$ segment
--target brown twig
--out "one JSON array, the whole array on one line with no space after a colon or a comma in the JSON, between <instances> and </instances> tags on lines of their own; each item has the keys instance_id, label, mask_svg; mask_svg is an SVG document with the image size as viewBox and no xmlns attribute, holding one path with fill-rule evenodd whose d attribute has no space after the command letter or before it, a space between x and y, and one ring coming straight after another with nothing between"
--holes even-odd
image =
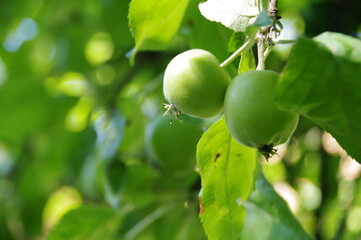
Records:
<instances>
[{"instance_id":1,"label":"brown twig","mask_svg":"<svg viewBox=\"0 0 361 240\"><path fill-rule=\"evenodd\" d=\"M277 19L281 18L276 14L278 14L278 10L277 6L278 4L278 0L268 0L269 2L268 11L268 15L276 19Z\"/></svg>"}]
</instances>

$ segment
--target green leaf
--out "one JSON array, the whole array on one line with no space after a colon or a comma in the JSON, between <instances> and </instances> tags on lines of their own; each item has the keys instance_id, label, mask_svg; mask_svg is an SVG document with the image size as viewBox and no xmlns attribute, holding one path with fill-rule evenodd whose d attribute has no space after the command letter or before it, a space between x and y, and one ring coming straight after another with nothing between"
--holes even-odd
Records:
<instances>
[{"instance_id":1,"label":"green leaf","mask_svg":"<svg viewBox=\"0 0 361 240\"><path fill-rule=\"evenodd\" d=\"M203 16L209 20L219 22L236 32L244 32L248 26L253 24L256 20L256 18L261 12L262 7L260 1L256 0L209 0L205 2L200 4L199 8Z\"/></svg>"},{"instance_id":2,"label":"green leaf","mask_svg":"<svg viewBox=\"0 0 361 240\"><path fill-rule=\"evenodd\" d=\"M168 219L169 221L172 217L174 220L174 218L179 221L178 215L179 211L179 209L182 213L184 211L184 207L176 209L174 208L179 204L171 203L169 204L163 205L161 206L139 221L125 234L125 240L129 240L136 239L136 237L142 233L146 229L151 225L155 226L160 219L160 218L165 217L165 215L169 214ZM163 229L162 234L170 230L170 229ZM172 225L177 227L178 226L175 224ZM156 237L160 237L159 235ZM171 229L174 230L176 229Z\"/></svg>"},{"instance_id":3,"label":"green leaf","mask_svg":"<svg viewBox=\"0 0 361 240\"><path fill-rule=\"evenodd\" d=\"M361 42L360 40L343 34L331 32L325 32L314 38L316 41L320 42L326 46L334 55L338 57L345 58L351 61L361 63Z\"/></svg>"},{"instance_id":4,"label":"green leaf","mask_svg":"<svg viewBox=\"0 0 361 240\"><path fill-rule=\"evenodd\" d=\"M83 206L79 208L69 212L63 217L58 225L52 230L46 240L61 240L65 239L88 240L109 239L113 239L116 232L120 226L121 218L119 214L108 208L101 207L97 206Z\"/></svg>"},{"instance_id":5,"label":"green leaf","mask_svg":"<svg viewBox=\"0 0 361 240\"><path fill-rule=\"evenodd\" d=\"M233 32L233 33L228 43L228 51L233 53L234 52L238 50L244 43L246 39L246 34L242 32Z\"/></svg>"},{"instance_id":6,"label":"green leaf","mask_svg":"<svg viewBox=\"0 0 361 240\"><path fill-rule=\"evenodd\" d=\"M359 146L361 139L361 129L360 125L361 119L361 92L358 90L361 89L361 41L351 37L335 33L326 33L314 38L318 41L307 39L301 39L294 46L288 63L280 76L280 80L276 90L275 98L278 105L281 109L288 111L296 112L308 118L328 132L332 134L349 155L361 163L361 149Z\"/></svg>"},{"instance_id":7,"label":"green leaf","mask_svg":"<svg viewBox=\"0 0 361 240\"><path fill-rule=\"evenodd\" d=\"M254 70L256 69L256 65L254 55L252 49L249 49L245 51L241 54L241 57L238 70L238 74L252 70Z\"/></svg>"},{"instance_id":8,"label":"green leaf","mask_svg":"<svg viewBox=\"0 0 361 240\"><path fill-rule=\"evenodd\" d=\"M312 240L303 229L299 223L291 213L285 201L279 197L272 187L267 181L261 173L256 182L256 189L248 200L244 204L247 214L241 237L241 240L246 240L250 239L255 240L271 240L275 239L280 240L286 240L290 239L295 240Z\"/></svg>"},{"instance_id":9,"label":"green leaf","mask_svg":"<svg viewBox=\"0 0 361 240\"><path fill-rule=\"evenodd\" d=\"M198 48L209 51L217 57L221 61L229 56L228 55L227 48L229 39L233 32L233 31L229 29L218 23L209 21L202 16L198 8L199 0L190 1L186 15L184 19L182 27L180 32L185 36L190 48Z\"/></svg>"},{"instance_id":10,"label":"green leaf","mask_svg":"<svg viewBox=\"0 0 361 240\"><path fill-rule=\"evenodd\" d=\"M241 54L240 61L238 67L238 74L248 71L253 70L256 68L255 58L251 47L250 49L246 50ZM242 32L234 32L231 37L228 44L228 51L230 52L234 52L238 50L245 42L246 38L246 34Z\"/></svg>"},{"instance_id":11,"label":"green leaf","mask_svg":"<svg viewBox=\"0 0 361 240\"><path fill-rule=\"evenodd\" d=\"M155 170L155 169L148 166L140 166L134 165L136 166L128 166L127 171L125 177L125 183L123 195L127 196L132 204L137 207L141 207L147 204L157 198L156 194L152 191L156 183L159 178L159 174Z\"/></svg>"},{"instance_id":12,"label":"green leaf","mask_svg":"<svg viewBox=\"0 0 361 240\"><path fill-rule=\"evenodd\" d=\"M47 95L41 82L37 81L30 75L27 76L27 69L20 69L24 72L17 73L12 75L14 80L8 81L0 87L0 110L1 114L0 137L11 142L20 142L23 137L31 134L60 119L64 113L70 108L71 100L63 103L63 105L57 103ZM48 114L48 112L54 110L54 114Z\"/></svg>"},{"instance_id":13,"label":"green leaf","mask_svg":"<svg viewBox=\"0 0 361 240\"><path fill-rule=\"evenodd\" d=\"M132 59L138 51L145 50L163 50L167 48L178 30L181 23L189 2L189 0L169 0L165 1L151 0L143 1L145 0L133 0L130 4L128 17L131 30L135 39L135 48L132 54Z\"/></svg>"},{"instance_id":14,"label":"green leaf","mask_svg":"<svg viewBox=\"0 0 361 240\"><path fill-rule=\"evenodd\" d=\"M256 166L256 151L241 145L233 139L228 131L225 121L223 117L208 129L199 142L197 148L197 155L198 165L202 183L202 189L200 195L201 212L200 217L207 235L210 240L215 239L223 239L230 240L239 238L244 221L245 213L243 203L249 196L253 188L254 171Z\"/></svg>"}]
</instances>

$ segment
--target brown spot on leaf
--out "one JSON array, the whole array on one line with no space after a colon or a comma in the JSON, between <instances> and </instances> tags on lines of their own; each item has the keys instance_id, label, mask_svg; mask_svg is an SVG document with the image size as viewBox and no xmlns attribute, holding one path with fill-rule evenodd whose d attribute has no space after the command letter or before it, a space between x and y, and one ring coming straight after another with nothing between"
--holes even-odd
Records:
<instances>
[{"instance_id":1,"label":"brown spot on leaf","mask_svg":"<svg viewBox=\"0 0 361 240\"><path fill-rule=\"evenodd\" d=\"M218 162L217 161L220 156L220 153L217 153L215 157L214 162Z\"/></svg>"},{"instance_id":2,"label":"brown spot on leaf","mask_svg":"<svg viewBox=\"0 0 361 240\"><path fill-rule=\"evenodd\" d=\"M188 22L188 26L193 27L194 26L194 22L191 18Z\"/></svg>"},{"instance_id":3,"label":"brown spot on leaf","mask_svg":"<svg viewBox=\"0 0 361 240\"><path fill-rule=\"evenodd\" d=\"M204 212L204 208L203 203L201 198L199 196L199 214L205 213Z\"/></svg>"}]
</instances>

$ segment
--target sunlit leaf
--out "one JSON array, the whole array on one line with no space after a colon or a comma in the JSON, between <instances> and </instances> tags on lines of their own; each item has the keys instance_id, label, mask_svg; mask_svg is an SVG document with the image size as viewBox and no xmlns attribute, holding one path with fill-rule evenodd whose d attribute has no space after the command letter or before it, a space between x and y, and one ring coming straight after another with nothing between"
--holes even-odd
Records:
<instances>
[{"instance_id":1,"label":"sunlit leaf","mask_svg":"<svg viewBox=\"0 0 361 240\"><path fill-rule=\"evenodd\" d=\"M361 119L361 92L354 89L361 89L361 41L351 37L335 33L326 33L315 38L318 41L307 39L302 39L297 42L294 47L288 63L281 75L279 84L276 91L276 100L279 107L285 110L296 112L308 118L328 132L332 134L346 151L354 158L361 162L361 149L359 146L361 139L361 129L360 125Z\"/></svg>"},{"instance_id":2,"label":"sunlit leaf","mask_svg":"<svg viewBox=\"0 0 361 240\"><path fill-rule=\"evenodd\" d=\"M253 177L256 164L256 151L250 148L244 147L233 139L227 129L224 118L223 118L210 127L199 142L197 148L197 157L199 170L202 182L202 189L200 195L200 206L201 204L200 217L209 239L225 239L230 240L239 238L244 221L245 213L243 203L249 196L253 188Z\"/></svg>"},{"instance_id":3,"label":"sunlit leaf","mask_svg":"<svg viewBox=\"0 0 361 240\"><path fill-rule=\"evenodd\" d=\"M314 38L316 41L320 42L326 46L335 56L339 57L343 57L351 61L361 63L361 42L360 40L343 34L331 32L325 32L321 34Z\"/></svg>"},{"instance_id":4,"label":"sunlit leaf","mask_svg":"<svg viewBox=\"0 0 361 240\"><path fill-rule=\"evenodd\" d=\"M128 19L129 19L129 24L135 39L135 48L132 54L133 59L137 51L146 50L162 50L168 47L179 27L181 23L188 4L189 0L147 0L148 1L140 0L133 0L130 4Z\"/></svg>"},{"instance_id":5,"label":"sunlit leaf","mask_svg":"<svg viewBox=\"0 0 361 240\"><path fill-rule=\"evenodd\" d=\"M261 1L255 0L209 0L205 2L200 4L199 8L203 16L209 20L219 22L231 29L237 32L244 32L248 26L252 24L256 21L256 17L260 14L262 10Z\"/></svg>"}]
</instances>

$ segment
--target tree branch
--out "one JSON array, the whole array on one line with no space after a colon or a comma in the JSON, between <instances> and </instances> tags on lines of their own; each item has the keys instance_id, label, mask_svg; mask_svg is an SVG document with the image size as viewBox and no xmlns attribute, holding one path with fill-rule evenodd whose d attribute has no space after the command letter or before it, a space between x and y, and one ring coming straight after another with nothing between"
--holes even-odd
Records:
<instances>
[{"instance_id":1,"label":"tree branch","mask_svg":"<svg viewBox=\"0 0 361 240\"><path fill-rule=\"evenodd\" d=\"M268 9L268 15L276 19L277 19L281 18L277 15L278 11L277 4L278 6L278 0L268 0L269 4Z\"/></svg>"}]
</instances>

